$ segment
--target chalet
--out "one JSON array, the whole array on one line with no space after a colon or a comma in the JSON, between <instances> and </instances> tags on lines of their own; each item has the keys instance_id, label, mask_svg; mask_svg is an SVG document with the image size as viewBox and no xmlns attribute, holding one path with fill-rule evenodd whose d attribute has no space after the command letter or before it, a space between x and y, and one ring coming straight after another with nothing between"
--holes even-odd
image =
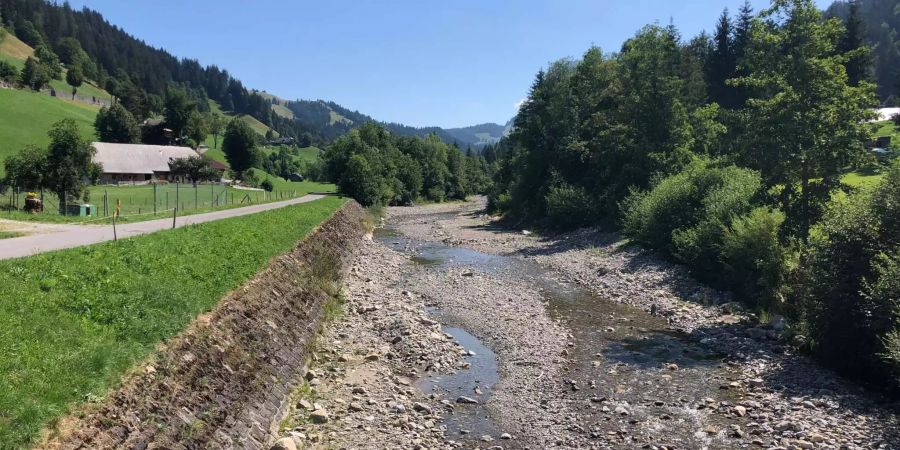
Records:
<instances>
[{"instance_id":1,"label":"chalet","mask_svg":"<svg viewBox=\"0 0 900 450\"><path fill-rule=\"evenodd\" d=\"M169 162L174 159L185 158L199 155L189 147L164 146L154 145L109 143L94 142L92 145L96 151L93 161L100 164L102 168L101 183L144 183L152 181L166 181L170 179L170 171Z\"/></svg>"}]
</instances>

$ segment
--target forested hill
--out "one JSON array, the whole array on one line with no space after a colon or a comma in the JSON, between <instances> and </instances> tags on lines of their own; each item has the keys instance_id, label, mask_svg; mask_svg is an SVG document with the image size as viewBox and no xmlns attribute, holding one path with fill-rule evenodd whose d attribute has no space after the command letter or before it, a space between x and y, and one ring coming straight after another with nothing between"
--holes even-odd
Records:
<instances>
[{"instance_id":1,"label":"forested hill","mask_svg":"<svg viewBox=\"0 0 900 450\"><path fill-rule=\"evenodd\" d=\"M871 49L869 57L872 64L871 70L868 75L872 81L877 84L877 94L884 103L894 104L897 97L898 86L900 79L900 44L897 33L900 28L900 0L857 0L856 2L836 1L827 9L826 14L839 17L850 25L855 23L858 28L860 34ZM854 20L849 20L852 15Z\"/></svg>"},{"instance_id":2,"label":"forested hill","mask_svg":"<svg viewBox=\"0 0 900 450\"><path fill-rule=\"evenodd\" d=\"M286 108L295 120L299 122L306 128L314 130L328 140L332 140L367 122L378 122L378 120L358 111L348 109L331 101L319 100L300 100L288 101L276 98L272 102ZM408 137L425 137L430 134L435 134L443 141L449 144L456 144L461 148L473 147L478 148L497 142L503 134L504 126L488 123L462 128L445 129L438 127L413 127L397 123L383 122L384 126L395 134Z\"/></svg>"},{"instance_id":3,"label":"forested hill","mask_svg":"<svg viewBox=\"0 0 900 450\"><path fill-rule=\"evenodd\" d=\"M249 89L223 69L213 65L203 67L196 59L180 59L135 37L104 19L100 13L87 9L73 10L68 3L49 3L44 0L1 0L0 5L0 25L33 48L46 47L65 64L79 66L87 79L114 95L140 121L161 112L166 91L172 84L182 87L202 110L208 108L209 100L217 102L224 111L249 115L286 137L293 137L309 144L327 144L348 131L376 119L328 101L287 101L266 93ZM433 133L446 143L456 143L461 148L484 145L486 135L464 131L453 133L438 127L417 128L395 123L384 123L389 130L401 136L425 136Z\"/></svg>"}]
</instances>

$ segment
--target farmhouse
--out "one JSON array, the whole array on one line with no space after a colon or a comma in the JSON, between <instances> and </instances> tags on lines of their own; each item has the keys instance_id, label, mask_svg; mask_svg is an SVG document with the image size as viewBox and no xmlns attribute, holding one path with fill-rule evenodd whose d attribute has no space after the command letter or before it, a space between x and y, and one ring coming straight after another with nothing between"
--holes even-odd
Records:
<instances>
[{"instance_id":1,"label":"farmhouse","mask_svg":"<svg viewBox=\"0 0 900 450\"><path fill-rule=\"evenodd\" d=\"M96 151L93 161L102 165L101 183L144 183L156 180L163 181L170 179L170 173L169 160L199 156L194 150L188 147L163 146L155 145L109 143L96 142L92 144Z\"/></svg>"}]
</instances>

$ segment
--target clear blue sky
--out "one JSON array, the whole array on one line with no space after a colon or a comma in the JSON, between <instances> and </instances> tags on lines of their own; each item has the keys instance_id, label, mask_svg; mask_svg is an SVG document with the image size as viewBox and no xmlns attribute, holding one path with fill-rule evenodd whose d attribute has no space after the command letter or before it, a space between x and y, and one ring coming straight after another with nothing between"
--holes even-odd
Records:
<instances>
[{"instance_id":1,"label":"clear blue sky","mask_svg":"<svg viewBox=\"0 0 900 450\"><path fill-rule=\"evenodd\" d=\"M667 25L671 18L687 39L705 29L710 32L724 7L735 13L744 0L455 0L445 1L413 0L289 1L190 0L127 1L117 0L72 0L73 8L89 7L102 13L109 21L154 46L164 48L175 55L226 68L246 85L290 99L327 99L382 120L420 126L456 127L485 122L503 123L515 114L515 106L525 95L536 71L549 62L567 56L579 57L592 43L608 51L615 51L643 25L655 22ZM750 0L756 10L769 5L769 0ZM823 8L831 0L815 0Z\"/></svg>"}]
</instances>

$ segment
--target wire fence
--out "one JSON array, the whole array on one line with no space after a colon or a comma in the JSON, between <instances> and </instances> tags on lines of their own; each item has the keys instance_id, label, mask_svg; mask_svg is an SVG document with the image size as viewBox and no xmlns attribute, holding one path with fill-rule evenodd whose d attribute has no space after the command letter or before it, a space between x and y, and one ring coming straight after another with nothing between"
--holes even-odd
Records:
<instances>
[{"instance_id":1,"label":"wire fence","mask_svg":"<svg viewBox=\"0 0 900 450\"><path fill-rule=\"evenodd\" d=\"M241 189L221 184L204 184L173 183L162 184L90 186L86 202L83 196L76 202L70 195L58 196L47 191L34 191L34 197L39 200L45 214L54 214L83 217L85 221L112 217L118 208L120 217L124 218L153 215L168 215L176 207L179 215L200 211L222 209L296 198L304 193L293 190L277 190L270 192L259 190ZM26 207L28 191L10 187L5 196L2 207L11 214L15 211L28 211Z\"/></svg>"}]
</instances>

